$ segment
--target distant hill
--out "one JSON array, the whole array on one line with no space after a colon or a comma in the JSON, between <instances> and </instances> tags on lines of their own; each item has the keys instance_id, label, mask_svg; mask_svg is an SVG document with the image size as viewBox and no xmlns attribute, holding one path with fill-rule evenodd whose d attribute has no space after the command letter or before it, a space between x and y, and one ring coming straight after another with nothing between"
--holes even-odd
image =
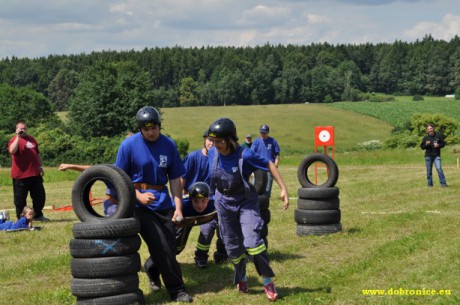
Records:
<instances>
[{"instance_id":1,"label":"distant hill","mask_svg":"<svg viewBox=\"0 0 460 305\"><path fill-rule=\"evenodd\" d=\"M335 126L335 148L337 152L357 150L358 143L371 140L386 140L393 127L387 122L361 114L318 104L287 104L282 105L208 107L195 107L163 108L163 121L162 125L163 133L171 136L176 139L185 138L190 142L190 151L202 147L202 135L206 128L215 120L221 117L230 117L236 124L240 142L244 140L245 135L249 133L255 138L259 136L259 125L264 124L270 125L270 135L277 139L280 144L283 154L304 154L314 150L314 136L315 126Z\"/></svg>"}]
</instances>

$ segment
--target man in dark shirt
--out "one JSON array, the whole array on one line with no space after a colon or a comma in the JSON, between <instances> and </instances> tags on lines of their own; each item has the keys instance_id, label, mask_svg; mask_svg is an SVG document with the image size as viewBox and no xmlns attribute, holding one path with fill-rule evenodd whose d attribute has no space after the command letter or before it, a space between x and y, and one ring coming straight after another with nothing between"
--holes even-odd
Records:
<instances>
[{"instance_id":1,"label":"man in dark shirt","mask_svg":"<svg viewBox=\"0 0 460 305\"><path fill-rule=\"evenodd\" d=\"M445 143L443 138L440 133L436 133L433 124L428 124L426 127L427 134L424 137L420 146L422 150L425 150L425 158L427 173L427 177L428 187L433 187L432 172L433 163L434 164L438 174L441 186L442 187L447 187L446 179L444 173L442 169L441 160L441 148L445 147Z\"/></svg>"}]
</instances>

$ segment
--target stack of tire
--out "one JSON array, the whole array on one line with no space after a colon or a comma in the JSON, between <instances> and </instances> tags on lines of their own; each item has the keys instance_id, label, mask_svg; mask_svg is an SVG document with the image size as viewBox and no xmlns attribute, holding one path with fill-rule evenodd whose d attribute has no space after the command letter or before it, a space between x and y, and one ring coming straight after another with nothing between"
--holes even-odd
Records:
<instances>
[{"instance_id":1,"label":"stack of tire","mask_svg":"<svg viewBox=\"0 0 460 305\"><path fill-rule=\"evenodd\" d=\"M145 303L143 293L139 288L139 280L138 273L141 268L141 261L138 251L141 245L141 240L138 234L140 230L140 224L133 216L133 210L135 198L135 192L130 179L123 170L111 165L95 165L84 171L75 181L72 191L72 203L74 211L81 222L73 225L73 238L69 245L72 258L71 263L71 292L77 299L77 304L88 304L119 305ZM118 207L115 213L110 217L105 217L94 210L89 198L90 189L96 181L103 181L112 188L116 189L118 196Z\"/></svg>"},{"instance_id":2,"label":"stack of tire","mask_svg":"<svg viewBox=\"0 0 460 305\"><path fill-rule=\"evenodd\" d=\"M340 203L339 196L339 190L335 185L338 179L339 172L336 162L326 154L315 153L307 156L299 165L297 175L300 183L302 187L298 189L298 205L294 212L294 217L297 224L296 232L298 236L313 235L323 235L342 231ZM313 165L317 167L318 163L322 163L326 166L328 175L326 181L321 184L317 184L311 181L308 175L308 168Z\"/></svg>"}]
</instances>

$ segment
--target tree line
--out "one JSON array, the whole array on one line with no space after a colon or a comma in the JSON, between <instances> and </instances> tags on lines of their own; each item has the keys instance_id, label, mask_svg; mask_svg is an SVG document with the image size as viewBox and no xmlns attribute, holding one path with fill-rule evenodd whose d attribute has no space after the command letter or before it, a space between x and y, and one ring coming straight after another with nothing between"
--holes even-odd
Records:
<instances>
[{"instance_id":1,"label":"tree line","mask_svg":"<svg viewBox=\"0 0 460 305\"><path fill-rule=\"evenodd\" d=\"M44 95L54 104L57 110L69 110L73 96L80 89L79 84L95 65L126 62L132 62L144 75L147 88L160 107L169 107L203 105L226 105L302 103L307 102L311 103L361 100L369 98L365 93L376 92L397 95L425 95L436 96L454 93L460 85L460 39L457 35L449 41L437 40L428 35L414 42L402 42L371 44L343 44L315 43L308 45L268 45L253 47L147 48L141 51L106 51L75 55L55 55L32 59L7 58L0 61L0 82L16 87L28 87Z\"/></svg>"},{"instance_id":2,"label":"tree line","mask_svg":"<svg viewBox=\"0 0 460 305\"><path fill-rule=\"evenodd\" d=\"M94 153L101 162L111 162L116 148L126 132L132 129L134 117L137 109L147 104L158 108L186 106L251 105L294 103L322 103L326 102L372 100L373 92L395 95L427 95L438 96L457 92L460 97L460 39L457 35L449 41L437 40L428 35L422 39L412 42L402 42L371 44L342 44L316 43L309 45L266 45L254 47L146 48L141 51L106 51L72 55L53 55L37 58L5 58L0 61L0 127L7 139L14 130L15 120L28 119L29 127L37 128L48 150L44 160L50 164L62 162L85 163L94 162ZM9 157L2 143L0 154L0 165L9 164ZM62 122L56 117L55 111L68 111L69 122ZM178 143L186 151L187 143ZM114 139L114 143L99 139Z\"/></svg>"}]
</instances>

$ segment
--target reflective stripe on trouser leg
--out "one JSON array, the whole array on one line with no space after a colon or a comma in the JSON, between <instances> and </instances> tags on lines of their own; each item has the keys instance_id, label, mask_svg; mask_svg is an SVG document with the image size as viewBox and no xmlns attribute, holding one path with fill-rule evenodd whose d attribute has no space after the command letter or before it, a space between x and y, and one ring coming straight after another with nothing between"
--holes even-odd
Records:
<instances>
[{"instance_id":1,"label":"reflective stripe on trouser leg","mask_svg":"<svg viewBox=\"0 0 460 305\"><path fill-rule=\"evenodd\" d=\"M207 260L211 242L215 233L218 224L217 223L217 219L214 219L209 222L201 225L200 226L200 233L198 239L197 245L196 246L195 257L200 258Z\"/></svg>"},{"instance_id":2,"label":"reflective stripe on trouser leg","mask_svg":"<svg viewBox=\"0 0 460 305\"><path fill-rule=\"evenodd\" d=\"M275 275L269 264L268 254L266 250L262 252L253 256L253 261L256 268L257 273L261 276L268 277L274 277Z\"/></svg>"},{"instance_id":3,"label":"reflective stripe on trouser leg","mask_svg":"<svg viewBox=\"0 0 460 305\"><path fill-rule=\"evenodd\" d=\"M234 284L238 284L242 279L246 277L246 263L245 254L242 254L241 256L235 259L232 259L232 261L234 265L235 270L234 277Z\"/></svg>"}]
</instances>

